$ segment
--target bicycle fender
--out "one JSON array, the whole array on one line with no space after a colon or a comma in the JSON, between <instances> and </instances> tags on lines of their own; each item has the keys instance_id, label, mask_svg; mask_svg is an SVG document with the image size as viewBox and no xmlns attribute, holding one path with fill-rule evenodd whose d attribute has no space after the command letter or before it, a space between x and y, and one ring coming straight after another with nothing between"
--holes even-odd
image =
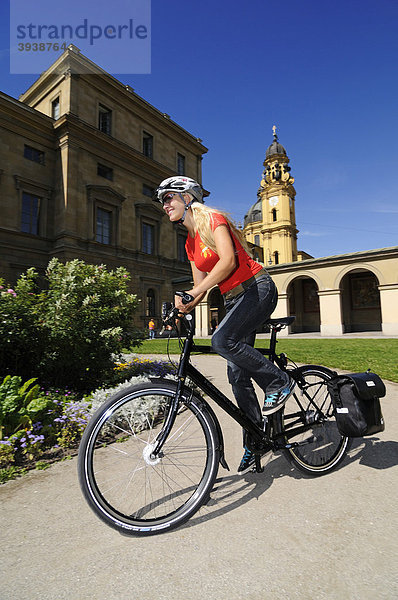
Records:
<instances>
[{"instance_id":1,"label":"bicycle fender","mask_svg":"<svg viewBox=\"0 0 398 600\"><path fill-rule=\"evenodd\" d=\"M189 398L192 394L201 401L205 406L210 415L213 420L217 432L219 443L219 447L220 457L219 462L224 469L231 471L226 461L224 451L224 442L222 430L221 426L212 408L202 395L193 390L187 386L184 386L183 391L183 396ZM154 383L158 383L162 385L166 386L170 389L176 389L176 382L168 379L158 378L154 377L150 377L150 381Z\"/></svg>"},{"instance_id":2,"label":"bicycle fender","mask_svg":"<svg viewBox=\"0 0 398 600\"><path fill-rule=\"evenodd\" d=\"M329 368L318 365L309 365L305 364L307 365L302 365L293 369L289 370L288 373L290 372L294 379L296 379L300 377L302 372L308 369L320 369L326 373L327 373L332 377L335 372L330 369Z\"/></svg>"}]
</instances>

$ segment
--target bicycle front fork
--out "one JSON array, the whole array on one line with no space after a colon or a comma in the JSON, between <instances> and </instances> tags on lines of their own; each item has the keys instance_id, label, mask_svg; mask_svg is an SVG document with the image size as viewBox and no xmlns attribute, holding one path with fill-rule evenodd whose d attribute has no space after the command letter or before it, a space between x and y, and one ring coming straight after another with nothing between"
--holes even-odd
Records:
<instances>
[{"instance_id":1,"label":"bicycle front fork","mask_svg":"<svg viewBox=\"0 0 398 600\"><path fill-rule=\"evenodd\" d=\"M165 442L174 424L178 410L179 405L183 390L184 382L179 380L177 385L177 389L175 395L170 403L164 425L158 436L156 438L155 444L152 450L151 454L151 458L154 459L158 457Z\"/></svg>"}]
</instances>

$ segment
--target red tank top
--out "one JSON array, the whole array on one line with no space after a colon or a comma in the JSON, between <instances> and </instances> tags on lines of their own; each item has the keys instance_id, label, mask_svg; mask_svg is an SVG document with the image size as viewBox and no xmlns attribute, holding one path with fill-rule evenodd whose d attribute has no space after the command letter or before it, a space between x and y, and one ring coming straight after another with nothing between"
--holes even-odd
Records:
<instances>
[{"instance_id":1,"label":"red tank top","mask_svg":"<svg viewBox=\"0 0 398 600\"><path fill-rule=\"evenodd\" d=\"M218 213L211 213L211 227L213 232L219 225L227 225L233 241L235 249L236 267L229 276L218 284L221 293L223 294L229 291L259 272L263 267L251 258L244 249L239 241L230 229L227 221L224 216ZM197 232L194 238L188 235L185 246L187 254L189 260L194 262L195 266L201 271L209 273L214 267L219 260L219 256L204 244Z\"/></svg>"}]
</instances>

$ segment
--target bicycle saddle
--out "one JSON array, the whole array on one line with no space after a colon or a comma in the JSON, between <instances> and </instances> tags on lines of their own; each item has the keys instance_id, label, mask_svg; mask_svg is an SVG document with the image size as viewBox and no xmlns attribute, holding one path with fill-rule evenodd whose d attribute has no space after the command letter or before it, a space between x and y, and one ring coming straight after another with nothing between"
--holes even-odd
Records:
<instances>
[{"instance_id":1,"label":"bicycle saddle","mask_svg":"<svg viewBox=\"0 0 398 600\"><path fill-rule=\"evenodd\" d=\"M265 325L278 326L276 325L286 326L290 325L295 320L295 316L288 316L290 317L285 317L272 319L268 319L265 323Z\"/></svg>"}]
</instances>

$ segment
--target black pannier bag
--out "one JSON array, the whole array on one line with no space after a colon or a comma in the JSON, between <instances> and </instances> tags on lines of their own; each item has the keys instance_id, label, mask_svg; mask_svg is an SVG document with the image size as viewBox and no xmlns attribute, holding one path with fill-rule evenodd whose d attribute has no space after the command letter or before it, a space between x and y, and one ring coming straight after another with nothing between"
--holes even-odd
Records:
<instances>
[{"instance_id":1,"label":"black pannier bag","mask_svg":"<svg viewBox=\"0 0 398 600\"><path fill-rule=\"evenodd\" d=\"M341 434L350 437L361 437L378 433L384 431L385 426L379 399L385 396L386 390L384 383L379 376L372 372L354 373L346 375L339 375L335 373L332 379L327 383L335 411L337 426Z\"/></svg>"}]
</instances>

